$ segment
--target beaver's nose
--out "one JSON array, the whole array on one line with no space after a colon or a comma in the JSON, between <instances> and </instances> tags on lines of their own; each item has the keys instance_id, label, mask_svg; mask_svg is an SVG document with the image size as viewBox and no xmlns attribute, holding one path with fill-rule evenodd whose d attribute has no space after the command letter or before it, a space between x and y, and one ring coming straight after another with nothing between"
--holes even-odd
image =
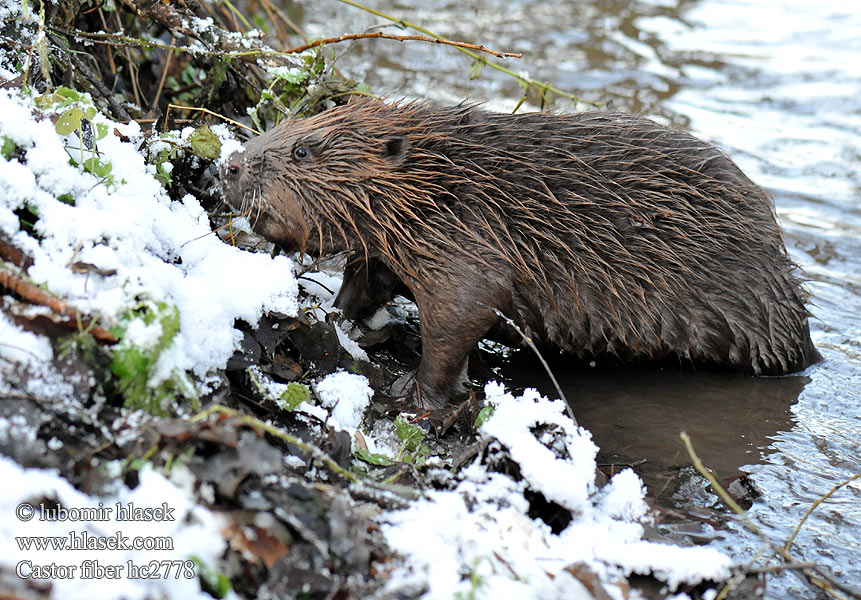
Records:
<instances>
[{"instance_id":1,"label":"beaver's nose","mask_svg":"<svg viewBox=\"0 0 861 600\"><path fill-rule=\"evenodd\" d=\"M241 161L233 158L229 158L222 168L222 172L221 173L222 179L229 181L236 181L241 176L243 168Z\"/></svg>"}]
</instances>

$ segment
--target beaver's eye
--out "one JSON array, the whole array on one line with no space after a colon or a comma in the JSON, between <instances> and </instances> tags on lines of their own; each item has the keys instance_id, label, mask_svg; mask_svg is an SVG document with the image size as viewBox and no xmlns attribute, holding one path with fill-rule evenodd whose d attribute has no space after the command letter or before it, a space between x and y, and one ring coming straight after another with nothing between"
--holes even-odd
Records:
<instances>
[{"instance_id":1,"label":"beaver's eye","mask_svg":"<svg viewBox=\"0 0 861 600\"><path fill-rule=\"evenodd\" d=\"M299 146L294 149L293 153L294 157L298 160L305 160L310 158L311 154L310 150L305 146Z\"/></svg>"}]
</instances>

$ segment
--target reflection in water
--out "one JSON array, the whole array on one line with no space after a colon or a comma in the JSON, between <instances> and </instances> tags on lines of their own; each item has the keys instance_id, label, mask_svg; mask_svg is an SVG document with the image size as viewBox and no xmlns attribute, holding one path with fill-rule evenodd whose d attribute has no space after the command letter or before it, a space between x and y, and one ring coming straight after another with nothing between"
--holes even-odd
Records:
<instances>
[{"instance_id":1,"label":"reflection in water","mask_svg":"<svg viewBox=\"0 0 861 600\"><path fill-rule=\"evenodd\" d=\"M567 371L559 365L552 368L581 425L590 431L603 456L615 463L627 461L634 463L646 459L648 466L637 469L651 492L658 493L678 468L691 462L678 435L684 430L690 435L699 456L721 478L737 475L741 467L760 462L769 450L777 433L791 428L793 419L790 409L810 379L802 376L757 378L705 370L692 371L669 368L620 368ZM536 387L548 397L556 397L555 390L540 365L520 353L505 371L513 377L511 384L518 387Z\"/></svg>"},{"instance_id":2,"label":"reflection in water","mask_svg":"<svg viewBox=\"0 0 861 600\"><path fill-rule=\"evenodd\" d=\"M861 471L861 121L861 13L856 2L841 0L698 0L483 0L467 3L450 0L378 0L374 8L423 25L451 39L480 42L495 49L525 53L523 61L506 61L506 66L592 99L610 101L613 108L643 114L685 128L725 149L753 179L773 192L791 256L801 265L813 295L812 335L826 360L799 377L756 380L699 374L638 373L571 375L566 385L583 424L592 429L601 447L669 466L685 463L676 441L680 422L690 431L705 461L725 474L744 464L764 496L749 511L775 541L786 540L809 507L835 485ZM491 108L511 111L523 93L517 82L485 67L479 80L467 80L471 59L440 45L378 42L336 46L339 69L390 97L409 96L456 102L466 99L486 101ZM861 580L861 484L857 480L820 505L808 520L794 544L795 557L826 564L840 581L859 587ZM316 2L302 24L311 36L358 32L383 22L334 2ZM816 596L792 575L769 575L768 598L808 598ZM741 531L714 542L743 561L754 555L762 544L756 536ZM544 374L534 371L505 374L535 385ZM774 450L763 458L760 449Z\"/></svg>"}]
</instances>

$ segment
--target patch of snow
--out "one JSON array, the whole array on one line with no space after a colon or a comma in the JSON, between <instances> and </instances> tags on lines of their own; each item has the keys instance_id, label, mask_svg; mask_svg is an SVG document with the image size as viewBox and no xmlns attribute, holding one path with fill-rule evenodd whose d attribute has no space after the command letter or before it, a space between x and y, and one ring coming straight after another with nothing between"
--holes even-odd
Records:
<instances>
[{"instance_id":1,"label":"patch of snow","mask_svg":"<svg viewBox=\"0 0 861 600\"><path fill-rule=\"evenodd\" d=\"M542 599L591 597L564 569L583 562L601 579L610 594L620 592L612 583L631 573L650 573L672 588L706 579L722 580L729 576L730 559L713 548L685 548L644 541L642 521L647 513L642 484L632 471L619 472L603 490L595 490L595 447L586 431L578 428L565 416L561 401L551 402L529 389L517 398L504 390L503 386L491 382L485 389L488 400L495 406L494 414L481 426L481 434L492 444L504 446L519 468L523 478L518 482L503 474L489 471L478 460L460 473L458 485L452 491L432 491L406 509L386 513L380 517L381 528L390 547L405 557L404 564L393 573L388 589L427 589L424 599L449 598L477 591L478 597L491 598L495 596ZM537 492L567 508L573 518L565 529L555 534L543 520L529 518L526 490ZM538 435L552 450L536 439L531 430L539 431Z\"/></svg>"},{"instance_id":2,"label":"patch of snow","mask_svg":"<svg viewBox=\"0 0 861 600\"><path fill-rule=\"evenodd\" d=\"M0 361L4 361L30 367L37 367L53 359L53 351L49 340L43 336L25 331L9 320L5 313L0 310L0 351Z\"/></svg>"},{"instance_id":3,"label":"patch of snow","mask_svg":"<svg viewBox=\"0 0 861 600\"><path fill-rule=\"evenodd\" d=\"M372 330L379 330L391 321L391 316L385 307L381 307L370 317L365 320L365 324Z\"/></svg>"},{"instance_id":4,"label":"patch of snow","mask_svg":"<svg viewBox=\"0 0 861 600\"><path fill-rule=\"evenodd\" d=\"M570 419L566 416L563 403L543 401L536 390L528 389L518 398L505 394L502 385L493 381L486 388L488 401L494 406L493 418L483 424L481 431L484 435L498 440L508 448L512 457L520 466L523 477L533 486L541 489L547 499L574 511L583 510L594 492L595 460L598 449L592 441L590 433L584 429L577 430L572 427ZM530 428L539 425L554 425L565 431L564 438L565 449L569 455L567 459L557 457L551 450L532 434Z\"/></svg>"},{"instance_id":5,"label":"patch of snow","mask_svg":"<svg viewBox=\"0 0 861 600\"><path fill-rule=\"evenodd\" d=\"M332 419L343 429L355 431L361 423L365 410L370 402L373 392L364 376L341 371L326 376L314 386L320 398L323 406L331 409Z\"/></svg>"},{"instance_id":6,"label":"patch of snow","mask_svg":"<svg viewBox=\"0 0 861 600\"><path fill-rule=\"evenodd\" d=\"M11 393L17 390L38 398L47 398L70 397L73 393L73 388L54 368L52 362L54 354L48 338L24 330L10 320L4 312L0 311L0 374L8 374L0 377L0 393Z\"/></svg>"},{"instance_id":7,"label":"patch of snow","mask_svg":"<svg viewBox=\"0 0 861 600\"><path fill-rule=\"evenodd\" d=\"M211 131L218 137L221 143L221 150L218 162L219 165L223 164L234 152L242 152L244 148L241 142L234 137L230 129L224 124L210 125Z\"/></svg>"},{"instance_id":8,"label":"patch of snow","mask_svg":"<svg viewBox=\"0 0 861 600\"><path fill-rule=\"evenodd\" d=\"M143 350L147 350L155 347L163 333L163 329L160 322L157 321L147 325L142 318L136 318L129 323L126 330L125 337L127 341Z\"/></svg>"},{"instance_id":9,"label":"patch of snow","mask_svg":"<svg viewBox=\"0 0 861 600\"><path fill-rule=\"evenodd\" d=\"M349 337L349 334L345 331L340 323L335 323L334 328L341 347L345 350L355 359L366 361L370 360L365 350L361 348L357 342Z\"/></svg>"},{"instance_id":10,"label":"patch of snow","mask_svg":"<svg viewBox=\"0 0 861 600\"><path fill-rule=\"evenodd\" d=\"M379 454L391 458L395 458L398 454L402 445L402 441L397 436L396 430L393 422L385 419L381 419L376 421L372 424L371 429L367 434L362 436L368 451L372 454Z\"/></svg>"},{"instance_id":11,"label":"patch of snow","mask_svg":"<svg viewBox=\"0 0 861 600\"><path fill-rule=\"evenodd\" d=\"M331 308L336 297L341 287L343 278L343 267L340 261L332 263L328 262L320 266L320 270L305 275L301 278L300 285L307 293L316 297L326 307Z\"/></svg>"}]
</instances>

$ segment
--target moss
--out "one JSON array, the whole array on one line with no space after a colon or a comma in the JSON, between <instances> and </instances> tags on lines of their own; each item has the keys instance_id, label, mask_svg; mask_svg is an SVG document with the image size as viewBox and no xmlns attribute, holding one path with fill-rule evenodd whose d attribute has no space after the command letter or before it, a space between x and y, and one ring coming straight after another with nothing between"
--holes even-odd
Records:
<instances>
[{"instance_id":1,"label":"moss","mask_svg":"<svg viewBox=\"0 0 861 600\"><path fill-rule=\"evenodd\" d=\"M295 382L289 383L278 399L278 403L281 408L288 411L293 410L303 402L309 402L312 396L311 391L308 386Z\"/></svg>"}]
</instances>

